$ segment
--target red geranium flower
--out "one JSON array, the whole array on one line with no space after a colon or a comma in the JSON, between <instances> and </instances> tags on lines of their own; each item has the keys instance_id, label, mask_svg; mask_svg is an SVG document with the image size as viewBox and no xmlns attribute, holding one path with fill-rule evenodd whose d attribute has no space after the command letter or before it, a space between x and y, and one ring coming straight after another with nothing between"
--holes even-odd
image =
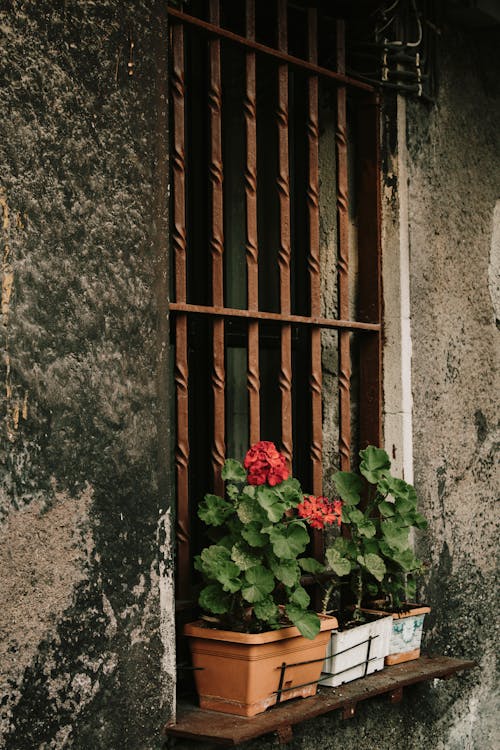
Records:
<instances>
[{"instance_id":1,"label":"red geranium flower","mask_svg":"<svg viewBox=\"0 0 500 750\"><path fill-rule=\"evenodd\" d=\"M244 466L247 471L247 479L249 484L254 485L261 485L267 482L270 486L274 486L287 479L289 475L289 471L286 465L286 459L277 449L273 442L266 441L260 441L252 446L247 453L244 460Z\"/></svg>"},{"instance_id":2,"label":"red geranium flower","mask_svg":"<svg viewBox=\"0 0 500 750\"><path fill-rule=\"evenodd\" d=\"M308 521L309 525L313 528L322 529L327 525L332 525L336 522L339 527L341 524L341 516L342 502L338 500L331 501L322 496L317 497L305 494L303 502L297 506L298 516Z\"/></svg>"}]
</instances>

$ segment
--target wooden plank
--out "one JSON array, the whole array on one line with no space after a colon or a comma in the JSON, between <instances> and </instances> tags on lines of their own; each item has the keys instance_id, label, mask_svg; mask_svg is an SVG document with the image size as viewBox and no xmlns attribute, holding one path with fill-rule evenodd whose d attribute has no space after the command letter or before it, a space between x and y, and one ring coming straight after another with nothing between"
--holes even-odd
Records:
<instances>
[{"instance_id":1,"label":"wooden plank","mask_svg":"<svg viewBox=\"0 0 500 750\"><path fill-rule=\"evenodd\" d=\"M164 731L166 735L193 739L200 741L208 741L224 746L234 746L272 732L286 732L290 727L334 710L347 710L364 700L386 694L390 697L399 694L404 687L434 679L447 678L477 665L474 661L452 658L443 656L431 657L423 656L416 660L392 666L363 678L335 688L320 688L316 696L284 703L252 718L241 717L203 710L192 706L179 707L176 723L165 727Z\"/></svg>"}]
</instances>

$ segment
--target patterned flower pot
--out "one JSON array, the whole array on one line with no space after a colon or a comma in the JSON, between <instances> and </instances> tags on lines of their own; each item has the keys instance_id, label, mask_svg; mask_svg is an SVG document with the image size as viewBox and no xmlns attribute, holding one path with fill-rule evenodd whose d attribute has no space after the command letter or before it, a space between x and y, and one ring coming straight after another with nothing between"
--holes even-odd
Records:
<instances>
[{"instance_id":1,"label":"patterned flower pot","mask_svg":"<svg viewBox=\"0 0 500 750\"><path fill-rule=\"evenodd\" d=\"M330 631L338 626L336 618L320 615L321 631L314 640L305 639L295 626L258 634L248 634L215 629L203 626L202 621L188 624L184 627L184 634L189 637L196 686L201 708L249 717L262 712L276 703L293 698L313 696L316 692Z\"/></svg>"},{"instance_id":2,"label":"patterned flower pot","mask_svg":"<svg viewBox=\"0 0 500 750\"><path fill-rule=\"evenodd\" d=\"M431 608L427 606L420 606L412 604L408 604L408 610L398 613L392 613L393 624L392 629L389 652L385 659L386 665L391 665L417 659L420 655L420 648L423 630L423 626L425 614L430 612ZM386 613L380 610L364 609L365 612L374 613L381 615Z\"/></svg>"},{"instance_id":3,"label":"patterned flower pot","mask_svg":"<svg viewBox=\"0 0 500 750\"><path fill-rule=\"evenodd\" d=\"M361 677L384 668L384 659L389 652L389 645L392 627L392 618L389 614L381 617L377 616L371 621L346 630L332 633L327 649L327 657L324 664L323 671L329 675L320 682L322 686L334 687Z\"/></svg>"}]
</instances>

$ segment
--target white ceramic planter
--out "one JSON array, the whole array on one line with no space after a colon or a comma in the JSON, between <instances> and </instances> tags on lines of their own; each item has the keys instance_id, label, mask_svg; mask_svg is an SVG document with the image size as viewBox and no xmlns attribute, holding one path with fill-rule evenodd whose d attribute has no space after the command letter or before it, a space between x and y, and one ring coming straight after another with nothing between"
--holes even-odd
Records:
<instances>
[{"instance_id":1,"label":"white ceramic planter","mask_svg":"<svg viewBox=\"0 0 500 750\"><path fill-rule=\"evenodd\" d=\"M420 648L425 614L430 612L430 607L413 605L407 605L409 610L399 613L392 613L393 623L389 650L385 660L387 666L413 660L419 658L420 654ZM378 610L368 609L363 611L375 614ZM377 613L382 614L380 610Z\"/></svg>"},{"instance_id":2,"label":"white ceramic planter","mask_svg":"<svg viewBox=\"0 0 500 750\"><path fill-rule=\"evenodd\" d=\"M389 616L377 617L372 621L344 631L332 632L327 649L327 656L322 670L330 675L321 680L320 685L332 687L360 678L366 675L384 668L384 660L389 651L393 619L390 615Z\"/></svg>"}]
</instances>

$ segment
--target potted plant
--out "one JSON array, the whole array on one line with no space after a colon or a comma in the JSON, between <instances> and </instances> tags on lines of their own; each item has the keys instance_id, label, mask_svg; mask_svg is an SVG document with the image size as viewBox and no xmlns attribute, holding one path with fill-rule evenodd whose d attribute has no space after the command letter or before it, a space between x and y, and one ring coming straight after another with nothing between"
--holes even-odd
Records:
<instances>
[{"instance_id":1,"label":"potted plant","mask_svg":"<svg viewBox=\"0 0 500 750\"><path fill-rule=\"evenodd\" d=\"M371 446L360 452L359 474L352 472L337 472L333 477L335 486L343 502L342 519L348 535L336 539L325 554L333 572L340 578L347 578L354 597L353 620L360 619L370 614L386 621L389 614L392 627L385 664L393 664L419 657L424 616L431 608L412 603L416 593L416 578L422 571L422 562L416 558L410 544L410 532L412 528L424 529L428 525L425 519L417 510L417 497L414 487L402 480L392 476L390 458L384 450ZM360 503L364 492L365 504Z\"/></svg>"},{"instance_id":2,"label":"potted plant","mask_svg":"<svg viewBox=\"0 0 500 750\"><path fill-rule=\"evenodd\" d=\"M195 560L195 567L202 574L204 585L200 592L199 603L206 614L202 620L185 626L184 633L189 636L196 684L201 707L246 716L252 716L283 700L316 693L327 641L338 621L333 617L320 616L310 609L310 597L300 582L302 573L319 573L324 566L305 554L309 541L308 526L323 528L325 524L340 523L341 503L303 495L299 482L290 476L284 457L271 442L260 441L248 451L243 465L234 459L225 460L222 475L226 483L226 497L207 494L198 511L199 518L210 528L213 541Z\"/></svg>"}]
</instances>

